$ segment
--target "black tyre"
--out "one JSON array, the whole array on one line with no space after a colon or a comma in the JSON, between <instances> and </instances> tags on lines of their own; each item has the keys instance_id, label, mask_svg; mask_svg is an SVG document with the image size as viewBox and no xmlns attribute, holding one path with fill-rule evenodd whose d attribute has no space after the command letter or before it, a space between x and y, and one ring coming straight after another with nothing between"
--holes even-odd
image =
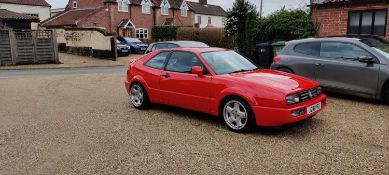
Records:
<instances>
[{"instance_id":1,"label":"black tyre","mask_svg":"<svg viewBox=\"0 0 389 175\"><path fill-rule=\"evenodd\" d=\"M135 108L140 109L145 109L150 106L149 98L147 92L143 86L139 83L135 83L131 85L130 90L130 97L129 101Z\"/></svg>"},{"instance_id":2,"label":"black tyre","mask_svg":"<svg viewBox=\"0 0 389 175\"><path fill-rule=\"evenodd\" d=\"M280 71L292 74L294 74L294 73L291 69L287 68L279 68L281 69L277 69Z\"/></svg>"},{"instance_id":3,"label":"black tyre","mask_svg":"<svg viewBox=\"0 0 389 175\"><path fill-rule=\"evenodd\" d=\"M389 104L389 86L388 84L384 90L383 95L385 101L388 106Z\"/></svg>"},{"instance_id":4,"label":"black tyre","mask_svg":"<svg viewBox=\"0 0 389 175\"><path fill-rule=\"evenodd\" d=\"M223 103L220 110L221 117L222 116L225 123L229 129L235 132L246 132L251 130L255 127L256 123L255 119L254 114L250 106L244 99L237 97L231 97L223 102Z\"/></svg>"}]
</instances>

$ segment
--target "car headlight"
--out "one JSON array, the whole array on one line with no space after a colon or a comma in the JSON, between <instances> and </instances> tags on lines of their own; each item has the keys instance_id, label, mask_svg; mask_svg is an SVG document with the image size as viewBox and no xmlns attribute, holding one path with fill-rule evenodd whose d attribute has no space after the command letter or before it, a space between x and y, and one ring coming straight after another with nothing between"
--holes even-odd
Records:
<instances>
[{"instance_id":1,"label":"car headlight","mask_svg":"<svg viewBox=\"0 0 389 175\"><path fill-rule=\"evenodd\" d=\"M291 105L296 104L300 102L300 98L299 98L298 94L292 94L294 95L290 95L286 96L286 103L287 105Z\"/></svg>"},{"instance_id":2,"label":"car headlight","mask_svg":"<svg viewBox=\"0 0 389 175\"><path fill-rule=\"evenodd\" d=\"M316 88L316 90L317 94L321 94L322 92L322 88L320 86Z\"/></svg>"}]
</instances>

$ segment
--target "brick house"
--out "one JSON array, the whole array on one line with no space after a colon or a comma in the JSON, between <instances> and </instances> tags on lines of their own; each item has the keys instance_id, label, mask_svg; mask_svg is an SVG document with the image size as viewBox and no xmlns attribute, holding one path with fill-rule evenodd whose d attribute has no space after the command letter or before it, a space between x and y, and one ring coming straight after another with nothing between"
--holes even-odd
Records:
<instances>
[{"instance_id":1,"label":"brick house","mask_svg":"<svg viewBox=\"0 0 389 175\"><path fill-rule=\"evenodd\" d=\"M108 32L113 33L118 36L126 36L135 37L140 39L147 40L151 38L151 28L155 25L178 25L193 26L193 11L187 4L185 0L69 0L68 4L65 11L41 23L42 26L49 28L97 28L104 29Z\"/></svg>"},{"instance_id":2,"label":"brick house","mask_svg":"<svg viewBox=\"0 0 389 175\"><path fill-rule=\"evenodd\" d=\"M385 37L389 39L389 32L387 24L388 23L387 12L389 7L389 3L385 0L311 0L310 8L311 10L311 17L314 23L316 23L318 27L317 35L320 36L343 35L377 35Z\"/></svg>"}]
</instances>

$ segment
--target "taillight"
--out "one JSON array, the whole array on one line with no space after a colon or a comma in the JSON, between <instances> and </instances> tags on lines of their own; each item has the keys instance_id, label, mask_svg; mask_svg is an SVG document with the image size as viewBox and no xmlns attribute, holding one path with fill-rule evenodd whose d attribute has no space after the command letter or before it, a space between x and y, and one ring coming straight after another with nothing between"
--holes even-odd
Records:
<instances>
[{"instance_id":1,"label":"taillight","mask_svg":"<svg viewBox=\"0 0 389 175\"><path fill-rule=\"evenodd\" d=\"M276 63L280 61L281 59L281 57L279 56L277 56L273 58L273 62Z\"/></svg>"}]
</instances>

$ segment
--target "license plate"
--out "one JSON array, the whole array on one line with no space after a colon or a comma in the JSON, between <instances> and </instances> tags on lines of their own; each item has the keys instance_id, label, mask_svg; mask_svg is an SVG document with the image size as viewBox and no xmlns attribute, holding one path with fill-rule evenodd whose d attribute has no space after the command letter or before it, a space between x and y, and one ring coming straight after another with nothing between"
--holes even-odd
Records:
<instances>
[{"instance_id":1,"label":"license plate","mask_svg":"<svg viewBox=\"0 0 389 175\"><path fill-rule=\"evenodd\" d=\"M127 50L123 50L121 51L127 53L129 51Z\"/></svg>"},{"instance_id":2,"label":"license plate","mask_svg":"<svg viewBox=\"0 0 389 175\"><path fill-rule=\"evenodd\" d=\"M141 48L141 50L146 50L146 48Z\"/></svg>"},{"instance_id":3,"label":"license plate","mask_svg":"<svg viewBox=\"0 0 389 175\"><path fill-rule=\"evenodd\" d=\"M321 108L321 102L318 103L311 106L307 107L307 114L309 114L319 111Z\"/></svg>"}]
</instances>

